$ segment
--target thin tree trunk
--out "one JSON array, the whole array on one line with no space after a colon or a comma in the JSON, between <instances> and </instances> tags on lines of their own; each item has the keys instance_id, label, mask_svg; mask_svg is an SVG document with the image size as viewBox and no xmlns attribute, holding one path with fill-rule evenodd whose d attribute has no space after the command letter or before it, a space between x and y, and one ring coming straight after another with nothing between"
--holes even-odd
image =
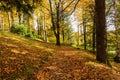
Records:
<instances>
[{"instance_id":1,"label":"thin tree trunk","mask_svg":"<svg viewBox=\"0 0 120 80\"><path fill-rule=\"evenodd\" d=\"M60 19L62 23L62 26L61 26L62 27L62 39L64 44L65 39L65 31L64 31L64 12L59 13L61 14L61 17ZM63 11L63 5L60 3L60 11ZM61 2L61 1L60 1Z\"/></svg>"},{"instance_id":2,"label":"thin tree trunk","mask_svg":"<svg viewBox=\"0 0 120 80\"><path fill-rule=\"evenodd\" d=\"M80 27L80 33L82 37L83 34L83 26ZM83 43L83 38L80 38L81 43Z\"/></svg>"},{"instance_id":3,"label":"thin tree trunk","mask_svg":"<svg viewBox=\"0 0 120 80\"><path fill-rule=\"evenodd\" d=\"M42 35L40 33L40 26L39 15L37 18L37 25L38 35Z\"/></svg>"},{"instance_id":4,"label":"thin tree trunk","mask_svg":"<svg viewBox=\"0 0 120 80\"><path fill-rule=\"evenodd\" d=\"M80 43L80 26L78 24L78 42L77 44L79 47Z\"/></svg>"},{"instance_id":5,"label":"thin tree trunk","mask_svg":"<svg viewBox=\"0 0 120 80\"><path fill-rule=\"evenodd\" d=\"M85 51L87 46L86 42L87 44L86 37L86 26L85 17L85 13L84 8L83 6L83 11L82 15L83 21L83 31L84 35L83 33L84 37L84 49Z\"/></svg>"},{"instance_id":6,"label":"thin tree trunk","mask_svg":"<svg viewBox=\"0 0 120 80\"><path fill-rule=\"evenodd\" d=\"M12 10L11 12L11 26L14 22L14 16L12 15L14 15Z\"/></svg>"},{"instance_id":7,"label":"thin tree trunk","mask_svg":"<svg viewBox=\"0 0 120 80\"><path fill-rule=\"evenodd\" d=\"M46 43L47 41L47 36L46 31L45 18L45 14L43 17L43 36Z\"/></svg>"},{"instance_id":8,"label":"thin tree trunk","mask_svg":"<svg viewBox=\"0 0 120 80\"><path fill-rule=\"evenodd\" d=\"M4 13L2 16L2 30L4 33Z\"/></svg>"},{"instance_id":9,"label":"thin tree trunk","mask_svg":"<svg viewBox=\"0 0 120 80\"><path fill-rule=\"evenodd\" d=\"M62 34L63 44L65 40L64 30L62 28Z\"/></svg>"},{"instance_id":10,"label":"thin tree trunk","mask_svg":"<svg viewBox=\"0 0 120 80\"><path fill-rule=\"evenodd\" d=\"M95 49L96 43L95 45L96 39L95 41L96 35L96 25L95 14L93 17L93 27L92 40L92 49L93 53L95 53Z\"/></svg>"},{"instance_id":11,"label":"thin tree trunk","mask_svg":"<svg viewBox=\"0 0 120 80\"><path fill-rule=\"evenodd\" d=\"M37 26L38 30L38 35L41 35L41 21L40 23L41 18L41 14L39 14L37 18L37 22L38 28Z\"/></svg>"},{"instance_id":12,"label":"thin tree trunk","mask_svg":"<svg viewBox=\"0 0 120 80\"><path fill-rule=\"evenodd\" d=\"M9 30L11 33L11 23L10 16L10 12L9 11L7 12L8 18Z\"/></svg>"},{"instance_id":13,"label":"thin tree trunk","mask_svg":"<svg viewBox=\"0 0 120 80\"><path fill-rule=\"evenodd\" d=\"M84 20L83 22L83 26L84 38L84 49L85 51L87 46L86 41L86 26Z\"/></svg>"},{"instance_id":14,"label":"thin tree trunk","mask_svg":"<svg viewBox=\"0 0 120 80\"><path fill-rule=\"evenodd\" d=\"M96 59L100 62L108 64L107 61L108 63L107 50L107 34L106 36L107 32L106 29L106 25L105 10L105 0L95 0L95 4L96 16L96 48L97 54L96 55Z\"/></svg>"},{"instance_id":15,"label":"thin tree trunk","mask_svg":"<svg viewBox=\"0 0 120 80\"><path fill-rule=\"evenodd\" d=\"M18 12L18 16L19 24L21 24L21 20L22 22L21 17L22 16L20 12Z\"/></svg>"},{"instance_id":16,"label":"thin tree trunk","mask_svg":"<svg viewBox=\"0 0 120 80\"><path fill-rule=\"evenodd\" d=\"M42 35L45 42L45 19L43 15L42 17Z\"/></svg>"}]
</instances>

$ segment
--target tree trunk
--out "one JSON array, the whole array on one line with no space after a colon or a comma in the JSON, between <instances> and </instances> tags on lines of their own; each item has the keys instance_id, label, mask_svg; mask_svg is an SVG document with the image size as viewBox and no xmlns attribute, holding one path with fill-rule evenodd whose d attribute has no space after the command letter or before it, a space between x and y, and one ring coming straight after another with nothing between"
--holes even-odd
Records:
<instances>
[{"instance_id":1,"label":"tree trunk","mask_svg":"<svg viewBox=\"0 0 120 80\"><path fill-rule=\"evenodd\" d=\"M47 37L46 30L45 19L45 15L44 15L42 20L43 22L43 36L46 43L47 41Z\"/></svg>"},{"instance_id":2,"label":"tree trunk","mask_svg":"<svg viewBox=\"0 0 120 80\"><path fill-rule=\"evenodd\" d=\"M38 18L37 21L37 25L38 35L42 35L40 33L40 23Z\"/></svg>"},{"instance_id":3,"label":"tree trunk","mask_svg":"<svg viewBox=\"0 0 120 80\"><path fill-rule=\"evenodd\" d=\"M59 5L60 4L56 5L56 17L53 10L53 9L51 0L49 0L50 7L51 19L53 30L54 34L56 38L56 45L60 46L60 29L59 20L60 18L59 11L60 13L59 9ZM56 19L55 20L55 18L56 18ZM55 21L56 21L56 22L55 23Z\"/></svg>"},{"instance_id":4,"label":"tree trunk","mask_svg":"<svg viewBox=\"0 0 120 80\"><path fill-rule=\"evenodd\" d=\"M4 13L1 17L1 24L2 30L4 33Z\"/></svg>"},{"instance_id":5,"label":"tree trunk","mask_svg":"<svg viewBox=\"0 0 120 80\"><path fill-rule=\"evenodd\" d=\"M107 37L106 33L107 33L106 29L106 25L105 10L105 0L95 0L95 4L96 16L96 52L97 50L96 59L100 62L108 64L107 63L108 60L107 57L108 59L107 54Z\"/></svg>"},{"instance_id":6,"label":"tree trunk","mask_svg":"<svg viewBox=\"0 0 120 80\"><path fill-rule=\"evenodd\" d=\"M64 30L62 28L62 38L64 44L65 39Z\"/></svg>"},{"instance_id":7,"label":"tree trunk","mask_svg":"<svg viewBox=\"0 0 120 80\"><path fill-rule=\"evenodd\" d=\"M37 17L37 23L38 35L41 35L41 21L40 23L41 18L41 14L38 14Z\"/></svg>"},{"instance_id":8,"label":"tree trunk","mask_svg":"<svg viewBox=\"0 0 120 80\"><path fill-rule=\"evenodd\" d=\"M65 31L64 31L64 27L66 27L64 26L64 12L59 13L61 14L61 17L60 20L62 22L62 25L61 28L62 28L62 39L64 44L65 39ZM63 10L63 5L60 3L60 11L62 11ZM61 2L61 1L60 1Z\"/></svg>"},{"instance_id":9,"label":"tree trunk","mask_svg":"<svg viewBox=\"0 0 120 80\"><path fill-rule=\"evenodd\" d=\"M22 14L19 12L18 11L18 16L19 24L23 23L22 22L21 18Z\"/></svg>"},{"instance_id":10,"label":"tree trunk","mask_svg":"<svg viewBox=\"0 0 120 80\"><path fill-rule=\"evenodd\" d=\"M86 41L86 25L85 18L85 14L86 14L84 10L84 6L83 9L83 14L82 12L83 23L83 29L84 41L84 50L86 50L87 43L86 45L87 42Z\"/></svg>"},{"instance_id":11,"label":"tree trunk","mask_svg":"<svg viewBox=\"0 0 120 80\"><path fill-rule=\"evenodd\" d=\"M60 46L60 34L57 34L56 39L56 45Z\"/></svg>"},{"instance_id":12,"label":"tree trunk","mask_svg":"<svg viewBox=\"0 0 120 80\"><path fill-rule=\"evenodd\" d=\"M92 50L94 54L95 52L95 51L96 43L95 45L96 39L95 40L96 36L96 25L95 14L93 17L93 26L92 39Z\"/></svg>"},{"instance_id":13,"label":"tree trunk","mask_svg":"<svg viewBox=\"0 0 120 80\"><path fill-rule=\"evenodd\" d=\"M86 41L86 26L84 20L83 22L83 26L84 38L84 49L85 51L87 46Z\"/></svg>"},{"instance_id":14,"label":"tree trunk","mask_svg":"<svg viewBox=\"0 0 120 80\"><path fill-rule=\"evenodd\" d=\"M80 26L78 24L78 40L77 44L79 47L80 43Z\"/></svg>"},{"instance_id":15,"label":"tree trunk","mask_svg":"<svg viewBox=\"0 0 120 80\"><path fill-rule=\"evenodd\" d=\"M59 2L56 8L57 16L56 15L57 19L57 23L56 21L57 28L57 32L56 41L57 39L56 44L56 45L60 46L60 23L59 25L60 19L60 13L59 8L60 10L59 6L60 8L60 4Z\"/></svg>"},{"instance_id":16,"label":"tree trunk","mask_svg":"<svg viewBox=\"0 0 120 80\"><path fill-rule=\"evenodd\" d=\"M10 12L9 11L7 12L8 18L9 30L11 33L11 23L10 16Z\"/></svg>"},{"instance_id":17,"label":"tree trunk","mask_svg":"<svg viewBox=\"0 0 120 80\"><path fill-rule=\"evenodd\" d=\"M11 12L11 26L14 22L14 16L12 15L14 15L12 10Z\"/></svg>"}]
</instances>

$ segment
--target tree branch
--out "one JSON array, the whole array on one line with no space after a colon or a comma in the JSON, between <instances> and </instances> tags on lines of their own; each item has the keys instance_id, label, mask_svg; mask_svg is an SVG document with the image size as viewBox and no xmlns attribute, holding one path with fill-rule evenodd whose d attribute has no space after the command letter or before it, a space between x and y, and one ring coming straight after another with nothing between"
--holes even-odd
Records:
<instances>
[{"instance_id":1,"label":"tree branch","mask_svg":"<svg viewBox=\"0 0 120 80\"><path fill-rule=\"evenodd\" d=\"M76 10L77 4L78 4L80 0L78 0L75 5L73 9L70 14L70 15Z\"/></svg>"},{"instance_id":2,"label":"tree branch","mask_svg":"<svg viewBox=\"0 0 120 80\"><path fill-rule=\"evenodd\" d=\"M71 15L76 9L77 5L78 4L80 0L78 0L75 4L72 11L67 15L65 16L67 17ZM62 11L64 11L63 9ZM69 6L70 6L70 5L69 4Z\"/></svg>"},{"instance_id":3,"label":"tree branch","mask_svg":"<svg viewBox=\"0 0 120 80\"><path fill-rule=\"evenodd\" d=\"M62 12L66 10L75 0L72 0L62 11Z\"/></svg>"}]
</instances>

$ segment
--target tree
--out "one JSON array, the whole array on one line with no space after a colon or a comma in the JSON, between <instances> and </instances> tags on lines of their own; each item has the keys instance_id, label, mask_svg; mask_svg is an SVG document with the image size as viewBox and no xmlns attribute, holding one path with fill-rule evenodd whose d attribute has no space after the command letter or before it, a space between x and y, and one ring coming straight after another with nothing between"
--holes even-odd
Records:
<instances>
[{"instance_id":1,"label":"tree","mask_svg":"<svg viewBox=\"0 0 120 80\"><path fill-rule=\"evenodd\" d=\"M83 6L83 11L81 12L83 12L82 16L83 20L83 26L84 38L84 50L88 49L87 48L87 41L86 32L87 34L86 29L86 17L85 19L86 11L85 12L84 8Z\"/></svg>"},{"instance_id":2,"label":"tree","mask_svg":"<svg viewBox=\"0 0 120 80\"><path fill-rule=\"evenodd\" d=\"M12 23L11 22L10 17L13 7L14 9L13 1L15 0L10 1L10 0L5 1L7 0L1 0L0 9L2 11L7 13L8 21L9 27L9 31L11 31L11 27Z\"/></svg>"},{"instance_id":3,"label":"tree","mask_svg":"<svg viewBox=\"0 0 120 80\"><path fill-rule=\"evenodd\" d=\"M9 26L10 32L11 30L11 26L13 23L14 21L13 16L12 12L13 14L13 10L17 10L15 11L18 12L19 23L21 24L22 22L21 17L22 19L22 14L25 13L23 14L31 15L31 14L33 10L33 5L31 5L29 0L1 0L0 3L0 7L2 7L2 11L3 9L6 13L7 12ZM35 2L36 2L36 0L32 1ZM41 0L39 0L39 1L40 1Z\"/></svg>"},{"instance_id":4,"label":"tree","mask_svg":"<svg viewBox=\"0 0 120 80\"><path fill-rule=\"evenodd\" d=\"M61 21L61 17L64 18L69 16L74 12L77 5L80 0L71 0L67 1L61 0L49 0L50 10L51 16L51 20L54 33L54 34L56 38L56 45L60 45L60 30L61 26L60 25ZM64 17L62 16L63 14L64 12ZM72 11L71 9L72 7Z\"/></svg>"},{"instance_id":5,"label":"tree","mask_svg":"<svg viewBox=\"0 0 120 80\"><path fill-rule=\"evenodd\" d=\"M106 27L106 20L105 16L106 18L105 11L105 0L95 0L95 6L96 16L95 14L96 18L96 52L97 50L96 58L97 60L103 63L107 63L107 57L108 59L107 54L107 37L106 32L107 34Z\"/></svg>"},{"instance_id":6,"label":"tree","mask_svg":"<svg viewBox=\"0 0 120 80\"><path fill-rule=\"evenodd\" d=\"M89 6L91 10L89 12L92 19L92 24L93 22L92 27L92 49L93 53L95 53L96 45L96 24L95 11L95 5L93 1L93 4L89 5Z\"/></svg>"},{"instance_id":7,"label":"tree","mask_svg":"<svg viewBox=\"0 0 120 80\"><path fill-rule=\"evenodd\" d=\"M77 5L79 5L76 10L75 12L75 16L78 23L79 21L79 25L84 28L79 29L83 31L79 31L82 32L80 37L84 37L81 39L81 47L82 45L85 51L86 49L89 50L93 50L94 53L95 49L95 27L94 29L95 26L94 21L95 23L94 19L94 15L95 9L94 10L95 4L93 3L96 3L92 0L83 0ZM82 40L83 38L83 42Z\"/></svg>"}]
</instances>

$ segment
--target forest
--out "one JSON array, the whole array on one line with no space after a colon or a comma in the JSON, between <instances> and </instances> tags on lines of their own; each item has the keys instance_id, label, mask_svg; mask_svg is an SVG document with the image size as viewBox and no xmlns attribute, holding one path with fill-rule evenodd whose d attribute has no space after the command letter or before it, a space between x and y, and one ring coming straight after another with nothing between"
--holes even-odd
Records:
<instances>
[{"instance_id":1,"label":"forest","mask_svg":"<svg viewBox=\"0 0 120 80\"><path fill-rule=\"evenodd\" d=\"M0 80L120 80L120 0L0 0Z\"/></svg>"}]
</instances>

